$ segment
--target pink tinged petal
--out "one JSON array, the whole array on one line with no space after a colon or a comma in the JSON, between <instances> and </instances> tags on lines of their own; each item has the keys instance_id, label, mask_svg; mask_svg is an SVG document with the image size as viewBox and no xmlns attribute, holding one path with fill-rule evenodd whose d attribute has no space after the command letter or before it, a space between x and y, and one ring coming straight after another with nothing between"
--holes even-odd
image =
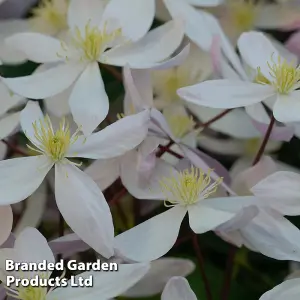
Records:
<instances>
[{"instance_id":1,"label":"pink tinged petal","mask_svg":"<svg viewBox=\"0 0 300 300\"><path fill-rule=\"evenodd\" d=\"M294 122L299 122L300 120L300 115L299 117L300 109L300 103L299 99L300 95L300 91L297 90L292 92L288 95L278 95L277 101L276 101L274 106L273 111L274 116L277 121L285 123Z\"/></svg>"},{"instance_id":2,"label":"pink tinged petal","mask_svg":"<svg viewBox=\"0 0 300 300\"><path fill-rule=\"evenodd\" d=\"M157 128L158 129L158 133L171 138L172 140L176 140L176 139L173 135L165 118L163 114L159 111L155 109L152 109L151 112L151 120Z\"/></svg>"},{"instance_id":3,"label":"pink tinged petal","mask_svg":"<svg viewBox=\"0 0 300 300\"><path fill-rule=\"evenodd\" d=\"M117 20L119 28L122 28L122 35L128 39L132 41L136 41L143 37L149 30L153 22L155 13L155 0L147 0L142 2L138 0L110 0L105 9L102 20L102 24L105 24L106 21Z\"/></svg>"},{"instance_id":4,"label":"pink tinged petal","mask_svg":"<svg viewBox=\"0 0 300 300\"><path fill-rule=\"evenodd\" d=\"M120 159L118 158L111 158L113 159L109 159L103 160L101 159L94 162L88 167L83 171L94 180L97 184L99 188L103 191L116 181L120 174Z\"/></svg>"},{"instance_id":5,"label":"pink tinged petal","mask_svg":"<svg viewBox=\"0 0 300 300\"><path fill-rule=\"evenodd\" d=\"M10 135L11 132L12 134L19 124L20 118L20 113L18 112L10 114L7 115L1 119L0 120L0 139L3 139Z\"/></svg>"},{"instance_id":6,"label":"pink tinged petal","mask_svg":"<svg viewBox=\"0 0 300 300\"><path fill-rule=\"evenodd\" d=\"M69 87L77 78L84 68L82 64L69 63L67 64L61 64L46 71L31 75L23 77L9 78L2 78L3 82L15 93L28 98L35 99L40 99L53 96L63 91Z\"/></svg>"},{"instance_id":7,"label":"pink tinged petal","mask_svg":"<svg viewBox=\"0 0 300 300\"><path fill-rule=\"evenodd\" d=\"M60 299L80 299L84 298L85 300L102 299L110 299L118 296L124 292L132 286L137 282L143 278L150 268L149 264L141 264L122 264L118 265L118 271L106 272L96 272L90 271L79 274L77 277L89 278L92 274L93 280L93 288L85 287L78 289L72 287L62 288L58 288L53 291L47 295L47 299L51 300ZM75 280L79 280L76 277Z\"/></svg>"},{"instance_id":8,"label":"pink tinged petal","mask_svg":"<svg viewBox=\"0 0 300 300\"><path fill-rule=\"evenodd\" d=\"M246 32L241 35L238 41L238 47L242 57L249 66L256 70L259 66L263 75L270 80L274 80L273 79L270 74L270 70L267 62L272 63L271 58L274 62L278 62L279 53L271 42L262 32L251 32ZM250 48L249 45L253 45Z\"/></svg>"},{"instance_id":9,"label":"pink tinged petal","mask_svg":"<svg viewBox=\"0 0 300 300\"><path fill-rule=\"evenodd\" d=\"M127 63L131 68L138 69L145 69L153 67L158 62L160 62L168 58L180 45L184 36L183 24L181 20L174 20L152 30L144 37L135 43L129 44L115 48L104 53L100 59L100 62L112 65L121 66L125 66Z\"/></svg>"},{"instance_id":10,"label":"pink tinged petal","mask_svg":"<svg viewBox=\"0 0 300 300\"><path fill-rule=\"evenodd\" d=\"M121 175L122 183L131 194L138 199L142 199L163 200L165 197L163 193L159 182L165 177L169 177L173 169L172 166L160 159L157 159L156 164L149 179L142 180L141 175L138 168L138 156L137 152L133 151L125 155L123 160L122 158L121 171Z\"/></svg>"},{"instance_id":11,"label":"pink tinged petal","mask_svg":"<svg viewBox=\"0 0 300 300\"><path fill-rule=\"evenodd\" d=\"M134 261L151 261L157 259L167 253L175 243L177 239L181 223L186 213L186 209L180 206L176 206L156 216L115 237L115 248L117 248L123 256Z\"/></svg>"},{"instance_id":12,"label":"pink tinged petal","mask_svg":"<svg viewBox=\"0 0 300 300\"><path fill-rule=\"evenodd\" d=\"M273 95L276 95L272 87L238 80L225 80L211 80L192 86L181 88L177 91L178 95L188 102L213 108L232 108L241 107L260 102Z\"/></svg>"},{"instance_id":13,"label":"pink tinged petal","mask_svg":"<svg viewBox=\"0 0 300 300\"><path fill-rule=\"evenodd\" d=\"M69 103L74 120L81 129L85 135L90 135L97 126L104 120L108 113L109 107L109 102L101 75L100 70L97 63L91 63L87 67L80 76L75 84L72 92L69 99ZM86 98L88 94L88 100Z\"/></svg>"},{"instance_id":14,"label":"pink tinged petal","mask_svg":"<svg viewBox=\"0 0 300 300\"><path fill-rule=\"evenodd\" d=\"M119 156L136 147L144 140L148 132L149 115L149 111L143 111L137 114L125 117L102 130L89 136L87 139L83 138L79 138L76 143L73 144L67 156L70 157L82 157L96 159L105 159Z\"/></svg>"},{"instance_id":15,"label":"pink tinged petal","mask_svg":"<svg viewBox=\"0 0 300 300\"><path fill-rule=\"evenodd\" d=\"M281 299L297 300L299 296L300 288L299 289L300 284L300 280L299 278L295 278L293 279L287 280L280 284L276 286L262 295L259 300L283 300Z\"/></svg>"},{"instance_id":16,"label":"pink tinged petal","mask_svg":"<svg viewBox=\"0 0 300 300\"><path fill-rule=\"evenodd\" d=\"M49 245L54 254L63 254L63 257L66 258L71 256L77 253L78 252L82 252L87 250L91 248L90 247L80 239L76 234L72 233L56 239L49 242Z\"/></svg>"},{"instance_id":17,"label":"pink tinged petal","mask_svg":"<svg viewBox=\"0 0 300 300\"><path fill-rule=\"evenodd\" d=\"M259 215L247 226L241 230L243 236L246 242L253 246L255 250L269 257L279 260L291 260L300 261L300 246L299 242L300 238L300 230L280 214L271 210L261 210Z\"/></svg>"},{"instance_id":18,"label":"pink tinged petal","mask_svg":"<svg viewBox=\"0 0 300 300\"><path fill-rule=\"evenodd\" d=\"M284 215L299 215L300 213L299 192L300 194L300 175L296 173L285 171L280 171L270 175L259 182L251 188L251 192L256 196L260 198L268 205L274 209L278 211Z\"/></svg>"},{"instance_id":19,"label":"pink tinged petal","mask_svg":"<svg viewBox=\"0 0 300 300\"><path fill-rule=\"evenodd\" d=\"M73 32L77 28L84 34L85 27L88 23L91 27L98 27L100 24L102 16L105 6L105 1L91 0L84 1L78 0L72 0L69 5L68 12L68 25Z\"/></svg>"},{"instance_id":20,"label":"pink tinged petal","mask_svg":"<svg viewBox=\"0 0 300 300\"><path fill-rule=\"evenodd\" d=\"M50 162L46 156L35 156L33 157L27 157L17 158L6 160L0 162L0 173L3 174L0 181L0 200L1 205L11 204L19 202L23 200L32 194L40 185L51 168L54 163Z\"/></svg>"},{"instance_id":21,"label":"pink tinged petal","mask_svg":"<svg viewBox=\"0 0 300 300\"><path fill-rule=\"evenodd\" d=\"M44 212L45 212L48 193L47 192L47 186L45 182L40 185L40 186L26 201L26 205L24 210L13 231L15 235L19 235L26 227L31 227L38 228L41 222Z\"/></svg>"},{"instance_id":22,"label":"pink tinged petal","mask_svg":"<svg viewBox=\"0 0 300 300\"><path fill-rule=\"evenodd\" d=\"M197 298L195 294L192 290L187 279L186 279L182 277L174 277L169 280L164 289L161 298L163 300L197 300Z\"/></svg>"},{"instance_id":23,"label":"pink tinged petal","mask_svg":"<svg viewBox=\"0 0 300 300\"><path fill-rule=\"evenodd\" d=\"M29 60L33 61L37 63L48 63L57 62L61 60L58 54L61 50L61 42L57 39L53 37L38 33L25 32L27 33L18 33L9 37L4 42L10 47L23 52Z\"/></svg>"},{"instance_id":24,"label":"pink tinged petal","mask_svg":"<svg viewBox=\"0 0 300 300\"><path fill-rule=\"evenodd\" d=\"M13 221L13 215L12 210L10 206L1 206L0 209L0 233L0 245L1 245L6 241L9 236L12 229Z\"/></svg>"},{"instance_id":25,"label":"pink tinged petal","mask_svg":"<svg viewBox=\"0 0 300 300\"><path fill-rule=\"evenodd\" d=\"M135 285L124 293L123 292L122 296L132 298L149 297L154 296L162 292L168 280L175 276L186 276L193 272L195 268L195 264L190 260L186 259L176 258L167 257L156 260L151 263L151 267L148 273Z\"/></svg>"},{"instance_id":26,"label":"pink tinged petal","mask_svg":"<svg viewBox=\"0 0 300 300\"><path fill-rule=\"evenodd\" d=\"M299 57L300 55L300 33L298 30L296 33L292 34L285 44L288 50L295 54ZM300 22L299 20L299 24L300 26Z\"/></svg>"},{"instance_id":27,"label":"pink tinged petal","mask_svg":"<svg viewBox=\"0 0 300 300\"><path fill-rule=\"evenodd\" d=\"M12 233L10 233L7 239L0 247L1 248L13 248L13 246L15 242L15 235Z\"/></svg>"},{"instance_id":28,"label":"pink tinged petal","mask_svg":"<svg viewBox=\"0 0 300 300\"><path fill-rule=\"evenodd\" d=\"M203 203L201 200L197 204L188 206L189 221L191 229L198 234L204 233L214 229L221 224L233 218L234 214L226 211L218 210L207 205L205 205L204 201L210 201L208 200L203 200Z\"/></svg>"},{"instance_id":29,"label":"pink tinged petal","mask_svg":"<svg viewBox=\"0 0 300 300\"><path fill-rule=\"evenodd\" d=\"M113 254L113 246L114 230L111 213L103 194L94 181L83 172L73 165L69 164L65 165L59 164L61 165L56 165L55 174L55 194L58 207L66 222L70 227L79 237L96 251L107 258L111 257Z\"/></svg>"}]
</instances>

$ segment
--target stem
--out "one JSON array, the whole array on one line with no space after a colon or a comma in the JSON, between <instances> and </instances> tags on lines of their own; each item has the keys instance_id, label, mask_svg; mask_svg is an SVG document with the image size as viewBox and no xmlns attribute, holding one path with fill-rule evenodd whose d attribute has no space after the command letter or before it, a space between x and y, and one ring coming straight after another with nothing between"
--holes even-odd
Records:
<instances>
[{"instance_id":1,"label":"stem","mask_svg":"<svg viewBox=\"0 0 300 300\"><path fill-rule=\"evenodd\" d=\"M230 248L229 253L227 260L224 282L221 295L221 300L227 300L229 296L231 282L233 269L234 262L236 253L237 253L237 248L231 244ZM256 165L260 160L264 153L266 146L271 135L272 130L275 123L275 119L273 115L272 115L271 119L263 140L261 145L253 161L252 166Z\"/></svg>"},{"instance_id":2,"label":"stem","mask_svg":"<svg viewBox=\"0 0 300 300\"><path fill-rule=\"evenodd\" d=\"M165 152L163 154L166 152L170 153L170 154L179 159L182 159L183 157L182 155L170 149L166 146L159 145L159 147L161 151L161 152Z\"/></svg>"},{"instance_id":3,"label":"stem","mask_svg":"<svg viewBox=\"0 0 300 300\"><path fill-rule=\"evenodd\" d=\"M101 64L101 66L113 75L117 80L122 82L123 81L123 77L121 73L114 67L109 65L103 64Z\"/></svg>"},{"instance_id":4,"label":"stem","mask_svg":"<svg viewBox=\"0 0 300 300\"><path fill-rule=\"evenodd\" d=\"M212 295L208 279L205 272L204 265L204 261L203 257L198 240L197 234L193 233L193 240L192 238L194 250L198 261L199 267L202 277L204 284L205 289L207 298L207 300L212 300Z\"/></svg>"},{"instance_id":5,"label":"stem","mask_svg":"<svg viewBox=\"0 0 300 300\"><path fill-rule=\"evenodd\" d=\"M9 148L16 153L21 155L24 156L28 156L28 153L27 153L18 147L14 145L11 142L4 140L1 141L9 147L7 148Z\"/></svg>"},{"instance_id":6,"label":"stem","mask_svg":"<svg viewBox=\"0 0 300 300\"><path fill-rule=\"evenodd\" d=\"M234 109L228 109L226 110L225 110L208 121L204 123L198 125L197 127L201 128L202 127L208 127L213 123L217 121L226 115Z\"/></svg>"}]
</instances>

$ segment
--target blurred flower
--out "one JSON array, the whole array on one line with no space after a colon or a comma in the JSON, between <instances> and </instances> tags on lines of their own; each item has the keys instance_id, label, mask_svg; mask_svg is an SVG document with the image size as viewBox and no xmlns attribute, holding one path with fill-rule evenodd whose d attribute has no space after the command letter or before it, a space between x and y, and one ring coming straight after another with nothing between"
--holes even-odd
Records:
<instances>
[{"instance_id":1,"label":"blurred flower","mask_svg":"<svg viewBox=\"0 0 300 300\"><path fill-rule=\"evenodd\" d=\"M7 205L9 206L0 206L0 246L6 241L9 236L9 235L11 232L12 227L13 223L13 215L12 211L11 206Z\"/></svg>"}]
</instances>

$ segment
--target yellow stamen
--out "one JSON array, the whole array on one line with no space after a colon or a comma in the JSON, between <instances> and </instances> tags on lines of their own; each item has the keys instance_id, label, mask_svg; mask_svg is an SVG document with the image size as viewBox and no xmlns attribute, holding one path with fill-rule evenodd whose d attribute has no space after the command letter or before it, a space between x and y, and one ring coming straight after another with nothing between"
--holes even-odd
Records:
<instances>
[{"instance_id":1,"label":"yellow stamen","mask_svg":"<svg viewBox=\"0 0 300 300\"><path fill-rule=\"evenodd\" d=\"M81 32L79 28L76 28L74 34L72 38L72 43L75 48L81 52L80 60L85 61L97 61L102 53L109 48L111 43L122 35L122 30L121 28L108 32L107 23L106 23L101 31L97 26L91 27L90 21L86 24L84 32Z\"/></svg>"},{"instance_id":2,"label":"yellow stamen","mask_svg":"<svg viewBox=\"0 0 300 300\"><path fill-rule=\"evenodd\" d=\"M211 184L211 179L210 174L212 170L208 170L207 175L200 168L191 167L191 169L187 169L181 172L176 177L171 175L172 176L168 178L164 178L159 182L166 197L165 206L173 206L179 204L185 206L194 204L200 200L208 198L211 194L215 193L219 185L223 180L222 176L216 181Z\"/></svg>"},{"instance_id":3,"label":"yellow stamen","mask_svg":"<svg viewBox=\"0 0 300 300\"><path fill-rule=\"evenodd\" d=\"M194 129L195 123L192 117L191 116L181 115L173 115L165 113L164 114L164 115L171 130L174 136L179 139L183 137Z\"/></svg>"},{"instance_id":4,"label":"yellow stamen","mask_svg":"<svg viewBox=\"0 0 300 300\"><path fill-rule=\"evenodd\" d=\"M255 83L264 84L268 84L268 85L272 83L262 74L260 67L257 68L257 73L253 81Z\"/></svg>"},{"instance_id":5,"label":"yellow stamen","mask_svg":"<svg viewBox=\"0 0 300 300\"><path fill-rule=\"evenodd\" d=\"M49 116L47 116L43 119L33 123L34 135L38 143L34 147L27 145L29 149L48 156L53 162L58 162L63 160L71 145L77 141L79 129L71 136L70 131L69 125L64 118L60 123L59 129L55 131L52 126Z\"/></svg>"},{"instance_id":6,"label":"yellow stamen","mask_svg":"<svg viewBox=\"0 0 300 300\"><path fill-rule=\"evenodd\" d=\"M34 8L32 11L33 15L31 19L32 24L35 29L47 34L56 34L63 30L67 29L67 12L68 8L69 0L42 0L38 7Z\"/></svg>"}]
</instances>

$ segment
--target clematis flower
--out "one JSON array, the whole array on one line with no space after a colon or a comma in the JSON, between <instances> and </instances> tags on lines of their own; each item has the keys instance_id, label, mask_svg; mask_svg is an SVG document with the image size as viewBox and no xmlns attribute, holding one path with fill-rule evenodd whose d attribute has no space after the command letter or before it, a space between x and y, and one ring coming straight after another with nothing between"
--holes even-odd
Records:
<instances>
[{"instance_id":1,"label":"clematis flower","mask_svg":"<svg viewBox=\"0 0 300 300\"><path fill-rule=\"evenodd\" d=\"M148 261L156 259L169 251L175 243L184 216L188 213L190 227L195 233L200 234L214 229L221 224L226 222L235 217L235 213L230 212L226 208L226 203L228 199L234 198L238 201L243 201L243 197L223 197L211 198L216 192L223 179L222 177L214 181L210 178L210 172L204 173L201 169L193 167L179 171L162 160L158 167L155 168L149 183L144 188L135 184L137 176L133 169L127 169L128 175L124 184L131 194L141 199L164 200L165 206L170 207L167 211L152 218L119 235L115 239L115 246L120 252L125 257L135 261ZM156 245L154 248L149 245Z\"/></svg>"},{"instance_id":2,"label":"clematis flower","mask_svg":"<svg viewBox=\"0 0 300 300\"><path fill-rule=\"evenodd\" d=\"M161 296L161 300L179 300L185 298L183 299L190 300L197 300L197 298L195 294L192 290L190 286L188 281L185 278L176 276L176 277L171 278L167 283L165 287Z\"/></svg>"},{"instance_id":3,"label":"clematis flower","mask_svg":"<svg viewBox=\"0 0 300 300\"><path fill-rule=\"evenodd\" d=\"M299 286L300 280L299 278L293 278L295 279L291 279L287 280L280 284L276 286L272 289L263 294L260 298L260 300L281 300L288 299L293 300L297 299L298 296L300 292Z\"/></svg>"},{"instance_id":4,"label":"clematis flower","mask_svg":"<svg viewBox=\"0 0 300 300\"><path fill-rule=\"evenodd\" d=\"M16 286L6 287L7 293L10 297L25 299L41 299L42 296L45 299L75 299L73 298L85 299L89 297L100 297L103 299L110 299L124 292L142 278L146 274L149 269L149 264L128 264L124 265L119 265L118 272L102 272L88 271L75 276L78 277L88 278L93 275L93 287L86 287L79 290L70 286L61 288L52 289L48 291L47 287L30 287ZM7 275L12 275L16 278L32 278L35 274L40 278L49 279L51 275L50 271L32 271L27 272L21 271L5 271L5 260L10 259L16 262L34 263L38 263L45 260L49 263L55 263L55 258L45 238L34 228L25 228L16 239L13 249L0 249L1 274L1 279L4 284L7 282Z\"/></svg>"},{"instance_id":5,"label":"clematis flower","mask_svg":"<svg viewBox=\"0 0 300 300\"><path fill-rule=\"evenodd\" d=\"M7 205L9 206L0 206L0 230L0 246L6 241L10 234L12 229L13 221L13 215L12 211L11 206Z\"/></svg>"},{"instance_id":6,"label":"clematis flower","mask_svg":"<svg viewBox=\"0 0 300 300\"><path fill-rule=\"evenodd\" d=\"M67 123L63 120L57 130L53 129L49 116L44 117L37 103L29 102L21 114L21 125L24 132L32 144L29 148L36 152L37 156L17 158L1 161L0 166L0 173L5 174L0 181L1 190L0 201L2 205L20 202L32 194L40 185L51 168L55 165L55 194L58 207L69 226L86 242L104 256L108 257L112 255L113 226L110 211L104 196L93 180L77 168L80 164L69 160L72 158L83 157L95 159L105 159L118 156L135 147L142 142L147 133L148 116L145 112L124 118L101 131L93 134L87 139L76 132L71 136L70 130ZM90 235L96 231L99 239L95 240ZM18 190L14 185L18 180Z\"/></svg>"},{"instance_id":7,"label":"clematis flower","mask_svg":"<svg viewBox=\"0 0 300 300\"><path fill-rule=\"evenodd\" d=\"M256 72L254 82L244 82L240 80L230 79L208 81L189 87L183 88L178 90L178 94L187 101L209 107L216 108L223 108L248 107L252 109L251 105L262 102L273 110L273 114L276 120L280 122L287 123L300 121L298 114L299 107L298 102L299 91L297 89L299 86L299 69L295 62L289 62L280 56L277 50L273 45L262 33L256 32L249 32L241 35L238 42L238 46L242 57L249 66ZM249 50L249 43L254 45Z\"/></svg>"},{"instance_id":8,"label":"clematis flower","mask_svg":"<svg viewBox=\"0 0 300 300\"><path fill-rule=\"evenodd\" d=\"M162 61L168 58L180 45L184 35L182 21L171 21L153 30L147 34L152 22L155 8L153 1L148 1L143 4L135 0L111 0L104 9L101 1L89 0L88 4L79 0L71 0L68 11L68 25L70 29L70 36L62 41L48 36L36 33L24 33L14 35L7 39L7 44L26 53L28 59L40 63L56 63L56 66L43 72L24 77L3 79L10 89L16 93L29 98L39 99L53 96L62 92L74 84L69 100L71 111L75 121L85 135L89 135L104 119L108 113L109 103L102 78L99 69L98 62L111 65L122 66L128 64L133 68L147 68L157 66ZM88 105L83 100L88 93ZM41 48L39 44L48 45Z\"/></svg>"}]
</instances>

